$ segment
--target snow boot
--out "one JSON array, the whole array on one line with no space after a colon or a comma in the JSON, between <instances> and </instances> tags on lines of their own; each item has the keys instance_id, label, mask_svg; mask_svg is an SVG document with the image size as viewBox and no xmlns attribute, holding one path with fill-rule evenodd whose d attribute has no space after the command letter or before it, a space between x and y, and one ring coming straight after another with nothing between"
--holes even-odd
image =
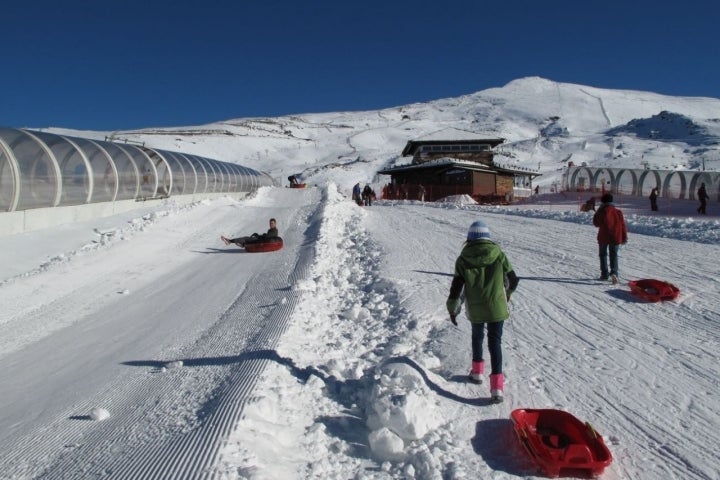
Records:
<instances>
[{"instance_id":1,"label":"snow boot","mask_svg":"<svg viewBox=\"0 0 720 480\"><path fill-rule=\"evenodd\" d=\"M615 285L619 284L619 279L617 275L616 274L612 274L610 277L610 280L613 282L611 283Z\"/></svg>"},{"instance_id":2,"label":"snow boot","mask_svg":"<svg viewBox=\"0 0 720 480\"><path fill-rule=\"evenodd\" d=\"M482 376L484 372L484 360L478 361L472 361L471 371L468 376L468 380L473 383L478 384L482 384Z\"/></svg>"},{"instance_id":3,"label":"snow boot","mask_svg":"<svg viewBox=\"0 0 720 480\"><path fill-rule=\"evenodd\" d=\"M502 373L498 374L491 374L490 377L491 399L491 403L499 403L503 402L504 375Z\"/></svg>"}]
</instances>

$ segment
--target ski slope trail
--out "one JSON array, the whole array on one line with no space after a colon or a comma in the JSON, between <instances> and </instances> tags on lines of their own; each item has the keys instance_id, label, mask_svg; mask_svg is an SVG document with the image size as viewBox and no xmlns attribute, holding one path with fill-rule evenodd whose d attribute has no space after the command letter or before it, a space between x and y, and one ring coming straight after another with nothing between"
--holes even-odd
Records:
<instances>
[{"instance_id":1,"label":"ski slope trail","mask_svg":"<svg viewBox=\"0 0 720 480\"><path fill-rule=\"evenodd\" d=\"M228 199L157 220L147 228L116 233L116 240L102 246L103 256L92 249L45 269L44 273L5 283L0 291L0 300L9 307L3 318L4 344L0 385L12 386L0 398L0 478L80 478L103 477L118 479L203 478L211 475L220 444L252 395L257 377L269 362L278 361L274 348L285 329L298 298L292 286L307 275L314 256L315 216L321 212L322 194L318 189L262 189L255 198L238 203ZM242 235L266 230L268 218L276 217L285 248L273 253L252 254L221 244L219 234ZM53 289L53 295L39 295L49 283L62 282L67 269L87 269L87 275L73 275L81 279ZM110 415L102 421L93 421L93 408L104 409Z\"/></svg>"},{"instance_id":2,"label":"ski slope trail","mask_svg":"<svg viewBox=\"0 0 720 480\"><path fill-rule=\"evenodd\" d=\"M489 213L478 207L453 209L401 204L373 207L368 217L368 229L384 252L383 277L394 282L401 308L418 318L421 328L431 329L426 347L440 359L440 366L432 370L447 382L437 381L466 401L476 395L482 406L489 395L488 385L470 386L463 382L471 361L470 327L463 314L457 327L450 326L444 307L456 259L466 236L465 228L480 217L488 223L493 239L501 245L521 280L511 303L511 317L506 324L503 340L506 401L502 406L483 408L456 403L458 430L467 422L466 435L482 458L474 468L490 477L495 469L522 475L521 461L507 452L514 450L513 438L497 438L498 433L510 431L509 412L516 408L554 408L566 410L591 423L604 435L614 455L617 478L714 478L717 471L702 465L720 464L720 454L707 446L719 443L718 414L708 400L716 393L720 369L716 363L703 360L715 356L720 344L715 303L718 282L715 262L707 260L720 254L720 247L707 244L703 255L688 255L668 269L667 254L695 251L688 242L633 233L620 255L621 285L598 281L599 271L594 226ZM639 278L672 278L685 288L678 302L646 303L631 295L626 280ZM508 423L502 430L497 422Z\"/></svg>"}]
</instances>

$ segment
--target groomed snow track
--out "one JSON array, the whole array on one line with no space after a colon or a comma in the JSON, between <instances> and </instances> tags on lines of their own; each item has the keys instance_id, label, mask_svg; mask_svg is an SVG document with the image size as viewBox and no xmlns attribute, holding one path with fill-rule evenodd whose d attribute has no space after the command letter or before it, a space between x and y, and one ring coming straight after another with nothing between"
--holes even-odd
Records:
<instances>
[{"instance_id":1,"label":"groomed snow track","mask_svg":"<svg viewBox=\"0 0 720 480\"><path fill-rule=\"evenodd\" d=\"M294 208L286 213L287 219L281 225L285 246L281 251L260 254L230 253L215 256L224 258L208 264L206 268L215 268L225 262L244 262L251 271L242 289L227 309L189 344L181 346L176 357L128 359L122 363L123 376L108 382L102 393L73 405L49 424L40 425L13 441L5 440L5 445L12 444L0 458L0 478L81 479L85 478L140 479L193 479L214 478L218 476L212 469L223 441L240 417L246 403L253 400L253 389L265 366L272 362L284 363L274 349L286 328L300 294L293 286L308 275L314 259L316 228L321 223L312 217L322 215L323 203L319 189L301 191L276 191ZM162 278L155 282L162 289L182 289L184 274L173 270L172 278ZM77 412L89 412L97 405L107 408L111 417L100 422ZM202 301L208 293L197 294L197 283L187 282L187 289L176 295ZM173 411L177 412L177 422L166 420Z\"/></svg>"}]
</instances>

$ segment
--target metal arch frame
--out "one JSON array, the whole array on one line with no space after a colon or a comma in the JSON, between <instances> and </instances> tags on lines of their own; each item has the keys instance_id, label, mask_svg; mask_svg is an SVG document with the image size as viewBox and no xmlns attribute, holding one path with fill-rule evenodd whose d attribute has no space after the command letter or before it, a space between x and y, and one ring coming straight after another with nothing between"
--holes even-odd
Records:
<instances>
[{"instance_id":1,"label":"metal arch frame","mask_svg":"<svg viewBox=\"0 0 720 480\"><path fill-rule=\"evenodd\" d=\"M685 199L687 192L687 180L683 172L676 171L672 171L664 176L662 188L663 192L668 191L671 183L671 179L676 176L680 179L680 192L677 199Z\"/></svg>"},{"instance_id":2,"label":"metal arch frame","mask_svg":"<svg viewBox=\"0 0 720 480\"><path fill-rule=\"evenodd\" d=\"M702 178L707 185L705 189L712 192L713 180L711 172L701 171L695 174L690 180L689 185L689 196L688 198L697 200L696 195L698 188L698 184L703 183Z\"/></svg>"},{"instance_id":3,"label":"metal arch frame","mask_svg":"<svg viewBox=\"0 0 720 480\"><path fill-rule=\"evenodd\" d=\"M0 148L4 150L5 155L8 159L8 163L12 177L13 192L9 207L7 211L10 212L15 211L19 200L20 190L20 183L19 166L12 150L2 137L0 137Z\"/></svg>"},{"instance_id":4,"label":"metal arch frame","mask_svg":"<svg viewBox=\"0 0 720 480\"><path fill-rule=\"evenodd\" d=\"M605 172L609 175L610 185L611 186L607 189L611 191L615 190L617 184L616 180L616 176L614 172L606 167L599 167L595 173L592 178L593 178L592 184L594 189L597 185L601 175Z\"/></svg>"},{"instance_id":5,"label":"metal arch frame","mask_svg":"<svg viewBox=\"0 0 720 480\"><path fill-rule=\"evenodd\" d=\"M577 188L576 185L578 178L581 174L581 172L585 172L588 177L588 182L592 182L593 174L589 167L582 166L580 167L576 167L575 171L572 174L568 179L568 188ZM587 188L592 188L589 184Z\"/></svg>"},{"instance_id":6,"label":"metal arch frame","mask_svg":"<svg viewBox=\"0 0 720 480\"><path fill-rule=\"evenodd\" d=\"M199 182L198 175L196 168L193 162L185 154L177 152L177 156L185 161L189 165L192 170L192 177L194 180L192 191L189 193L194 195L197 190ZM187 182L186 184L186 191L187 189ZM187 175L186 177L186 183L187 181Z\"/></svg>"},{"instance_id":7,"label":"metal arch frame","mask_svg":"<svg viewBox=\"0 0 720 480\"><path fill-rule=\"evenodd\" d=\"M215 172L208 160L208 159L198 156L193 156L196 160L203 168L206 174L206 185L204 193L212 193L216 192L216 188L217 181Z\"/></svg>"},{"instance_id":8,"label":"metal arch frame","mask_svg":"<svg viewBox=\"0 0 720 480\"><path fill-rule=\"evenodd\" d=\"M218 164L214 159L199 157L208 164L208 166L213 173L214 181L214 187L212 193L222 193L223 185L223 175Z\"/></svg>"},{"instance_id":9,"label":"metal arch frame","mask_svg":"<svg viewBox=\"0 0 720 480\"><path fill-rule=\"evenodd\" d=\"M243 167L240 165L232 163L227 163L232 171L233 176L234 180L234 191L242 191L242 183L244 174L243 171Z\"/></svg>"},{"instance_id":10,"label":"metal arch frame","mask_svg":"<svg viewBox=\"0 0 720 480\"><path fill-rule=\"evenodd\" d=\"M639 184L637 176L634 169L619 169L619 170L615 179L615 184L620 186L622 178L627 175L630 175L632 183L631 185L632 189L632 195L636 195L638 190Z\"/></svg>"},{"instance_id":11,"label":"metal arch frame","mask_svg":"<svg viewBox=\"0 0 720 480\"><path fill-rule=\"evenodd\" d=\"M230 177L230 169L227 163L219 161L215 161L216 164L221 172L222 183L221 184L221 192L226 193L230 193L230 184L231 186Z\"/></svg>"},{"instance_id":12,"label":"metal arch frame","mask_svg":"<svg viewBox=\"0 0 720 480\"><path fill-rule=\"evenodd\" d=\"M190 154L182 154L191 164L196 171L196 188L194 194L199 194L208 193L209 179L209 175L206 167L204 163L199 160L200 157ZM198 169L198 166L202 171L201 173Z\"/></svg>"},{"instance_id":13,"label":"metal arch frame","mask_svg":"<svg viewBox=\"0 0 720 480\"><path fill-rule=\"evenodd\" d=\"M180 186L180 176L182 176L182 191L178 195L184 194L187 187L187 175L185 171L185 168L179 158L179 154L176 152L167 151L163 150L164 158L169 167L171 177L171 186L168 192L168 197ZM176 166L179 171L177 172L173 170Z\"/></svg>"},{"instance_id":14,"label":"metal arch frame","mask_svg":"<svg viewBox=\"0 0 720 480\"><path fill-rule=\"evenodd\" d=\"M96 146L101 153L105 156L109 163L115 175L115 191L111 201L116 201L120 186L118 171L113 155L103 146L103 142L95 140L89 140L88 138L88 142Z\"/></svg>"},{"instance_id":15,"label":"metal arch frame","mask_svg":"<svg viewBox=\"0 0 720 480\"><path fill-rule=\"evenodd\" d=\"M72 140L66 136L62 135L57 135L62 138L72 145L78 152L82 158L85 164L86 170L88 177L88 193L86 197L85 203L90 203L94 194L94 172L89 160L84 150L79 147L76 142ZM117 186L116 189L117 192Z\"/></svg>"},{"instance_id":16,"label":"metal arch frame","mask_svg":"<svg viewBox=\"0 0 720 480\"><path fill-rule=\"evenodd\" d=\"M247 168L241 165L236 164L238 168L239 176L238 180L240 188L241 189L246 188L249 183L249 179L247 173Z\"/></svg>"},{"instance_id":17,"label":"metal arch frame","mask_svg":"<svg viewBox=\"0 0 720 480\"><path fill-rule=\"evenodd\" d=\"M110 142L115 146L124 152L129 159L133 166L135 174L135 190L132 196L133 199L138 198L140 191L140 184L141 174L139 166L137 164L135 157L127 150L124 148L128 145L122 145L115 143ZM119 176L120 175L116 174L118 181L119 183ZM118 184L118 194L120 188Z\"/></svg>"},{"instance_id":18,"label":"metal arch frame","mask_svg":"<svg viewBox=\"0 0 720 480\"><path fill-rule=\"evenodd\" d=\"M163 150L146 147L140 148L146 155L148 150L156 154L159 159L159 162L163 162L165 169L169 172L170 182L169 187L165 193L165 195L169 196L172 190L174 181L172 168L167 160L163 155L163 153L172 153L170 152L166 152ZM158 190L160 187L160 179L159 175L158 164L154 162L152 158L148 154L148 156L153 164L153 168L155 169L156 185L154 196L158 196Z\"/></svg>"},{"instance_id":19,"label":"metal arch frame","mask_svg":"<svg viewBox=\"0 0 720 480\"><path fill-rule=\"evenodd\" d=\"M655 170L644 170L638 178L637 195L643 195L644 186L647 178L651 176L655 181L655 186L651 188L658 188L659 190L662 186L662 181L659 173ZM663 195L660 190L657 195Z\"/></svg>"},{"instance_id":20,"label":"metal arch frame","mask_svg":"<svg viewBox=\"0 0 720 480\"><path fill-rule=\"evenodd\" d=\"M24 129L17 129L26 134L38 143L40 146L51 159L55 172L56 185L55 198L51 206L54 207L58 206L62 197L62 187L63 189L61 173L57 159L52 151L41 139L34 134Z\"/></svg>"},{"instance_id":21,"label":"metal arch frame","mask_svg":"<svg viewBox=\"0 0 720 480\"><path fill-rule=\"evenodd\" d=\"M157 192L159 183L158 173L155 165L152 158L148 155L146 151L135 145L129 144L125 147L137 150L146 160L151 169L154 179L154 185L152 186L152 190L150 198L157 196ZM141 197L142 187L145 183L141 181L141 187L137 197ZM145 172L144 170L139 172L142 179ZM155 153L157 153L153 150L150 150Z\"/></svg>"}]
</instances>

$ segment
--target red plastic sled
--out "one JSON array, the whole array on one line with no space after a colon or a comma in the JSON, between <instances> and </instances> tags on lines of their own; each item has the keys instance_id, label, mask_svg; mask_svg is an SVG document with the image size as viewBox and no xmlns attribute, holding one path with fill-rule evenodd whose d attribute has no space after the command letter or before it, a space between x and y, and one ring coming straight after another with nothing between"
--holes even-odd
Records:
<instances>
[{"instance_id":1,"label":"red plastic sled","mask_svg":"<svg viewBox=\"0 0 720 480\"><path fill-rule=\"evenodd\" d=\"M574 475L581 470L595 477L599 476L612 461L612 456L603 439L588 422L584 423L568 412L551 409L517 409L512 411L511 416L517 436L534 461L540 466L548 477L558 477L563 469Z\"/></svg>"},{"instance_id":2,"label":"red plastic sled","mask_svg":"<svg viewBox=\"0 0 720 480\"><path fill-rule=\"evenodd\" d=\"M679 293L679 289L673 285L664 281L652 279L642 279L628 282L630 288L632 293L648 301L655 302L666 300L672 300L678 297Z\"/></svg>"},{"instance_id":3,"label":"red plastic sled","mask_svg":"<svg viewBox=\"0 0 720 480\"><path fill-rule=\"evenodd\" d=\"M306 188L306 183L300 183L296 184L292 184L291 183L290 188Z\"/></svg>"},{"instance_id":4,"label":"red plastic sled","mask_svg":"<svg viewBox=\"0 0 720 480\"><path fill-rule=\"evenodd\" d=\"M245 242L244 247L246 251L252 253L263 252L267 252L279 250L283 247L283 242L282 238L278 237L272 237L268 239L261 238L258 240Z\"/></svg>"}]
</instances>

